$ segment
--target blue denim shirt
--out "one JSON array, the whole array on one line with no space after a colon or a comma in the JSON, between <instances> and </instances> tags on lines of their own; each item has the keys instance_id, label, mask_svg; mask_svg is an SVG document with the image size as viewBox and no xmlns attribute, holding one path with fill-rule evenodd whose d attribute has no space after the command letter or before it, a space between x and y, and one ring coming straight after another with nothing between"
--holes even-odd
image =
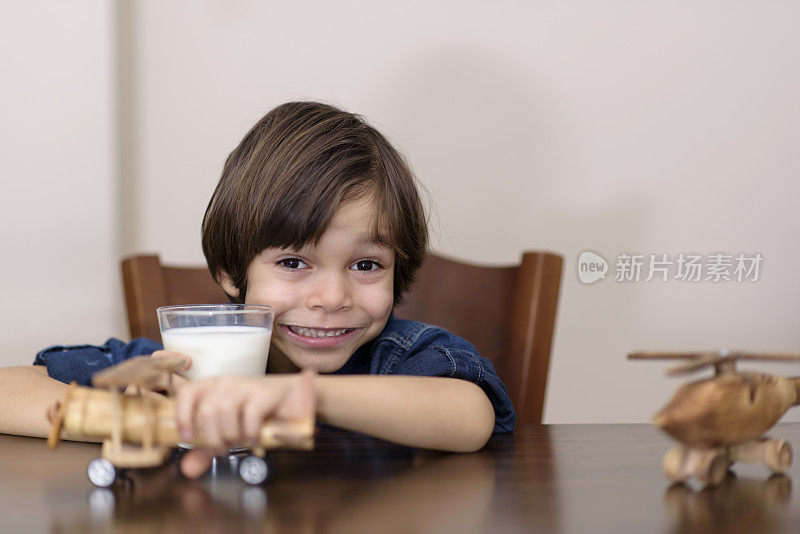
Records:
<instances>
[{"instance_id":1,"label":"blue denim shirt","mask_svg":"<svg viewBox=\"0 0 800 534\"><path fill-rule=\"evenodd\" d=\"M507 390L497 375L491 361L478 355L477 350L467 341L441 328L419 322L399 319L392 315L381 333L356 351L341 369L333 374L372 374L452 377L470 381L481 387L490 400L495 412L495 433L513 432L516 418ZM118 363L134 356L151 353L162 348L160 344L150 339L138 338L128 343L112 338L103 345L55 346L43 350L36 355L34 365L46 365L50 377L66 383L74 381L88 386L94 373L104 368Z\"/></svg>"}]
</instances>

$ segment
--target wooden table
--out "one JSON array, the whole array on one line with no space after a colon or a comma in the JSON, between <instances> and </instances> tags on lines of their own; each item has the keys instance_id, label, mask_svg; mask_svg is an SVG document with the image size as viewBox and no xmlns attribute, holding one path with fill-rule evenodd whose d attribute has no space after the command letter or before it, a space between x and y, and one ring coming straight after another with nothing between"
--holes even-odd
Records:
<instances>
[{"instance_id":1,"label":"wooden table","mask_svg":"<svg viewBox=\"0 0 800 534\"><path fill-rule=\"evenodd\" d=\"M800 500L792 488L792 479L800 481L800 461L796 462L787 477L769 477L765 469L753 466L735 467L736 475L714 490L669 485L659 469L662 455L672 444L649 425L531 425L519 427L515 435L493 437L486 449L476 454L446 454L415 450L331 428L320 431L315 452L276 451L269 455L274 475L265 485L251 488L232 476L229 458L216 462L216 473L192 482L178 475L174 459L160 469L131 473L130 483L107 490L92 487L84 474L87 461L98 454L98 445L64 442L56 453L47 450L44 440L0 435L0 532L85 532L89 531L182 532L272 532L395 533L421 532L450 533L491 532L660 533L683 532L800 532ZM800 451L800 424L784 424L774 428L773 436L787 438Z\"/></svg>"}]
</instances>

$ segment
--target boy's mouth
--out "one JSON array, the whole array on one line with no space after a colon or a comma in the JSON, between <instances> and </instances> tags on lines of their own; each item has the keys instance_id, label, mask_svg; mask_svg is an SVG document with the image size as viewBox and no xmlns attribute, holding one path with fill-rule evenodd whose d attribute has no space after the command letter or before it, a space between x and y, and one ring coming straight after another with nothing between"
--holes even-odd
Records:
<instances>
[{"instance_id":1,"label":"boy's mouth","mask_svg":"<svg viewBox=\"0 0 800 534\"><path fill-rule=\"evenodd\" d=\"M302 347L310 349L335 349L349 343L354 339L358 339L364 327L340 328L315 328L303 326L284 324L281 325L285 340L290 340Z\"/></svg>"},{"instance_id":2,"label":"boy's mouth","mask_svg":"<svg viewBox=\"0 0 800 534\"><path fill-rule=\"evenodd\" d=\"M356 328L315 328L292 325L285 325L292 333L309 338L333 338L345 335L353 332Z\"/></svg>"}]
</instances>

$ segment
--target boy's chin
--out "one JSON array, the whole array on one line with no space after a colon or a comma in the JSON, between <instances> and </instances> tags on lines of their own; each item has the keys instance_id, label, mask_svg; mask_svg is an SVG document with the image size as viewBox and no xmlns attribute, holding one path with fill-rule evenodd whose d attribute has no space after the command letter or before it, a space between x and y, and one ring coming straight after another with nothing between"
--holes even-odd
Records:
<instances>
[{"instance_id":1,"label":"boy's chin","mask_svg":"<svg viewBox=\"0 0 800 534\"><path fill-rule=\"evenodd\" d=\"M309 369L313 369L319 373L332 373L342 368L348 360L350 356L343 356L336 354L313 353L309 354L299 354L291 355L289 359L298 370Z\"/></svg>"}]
</instances>

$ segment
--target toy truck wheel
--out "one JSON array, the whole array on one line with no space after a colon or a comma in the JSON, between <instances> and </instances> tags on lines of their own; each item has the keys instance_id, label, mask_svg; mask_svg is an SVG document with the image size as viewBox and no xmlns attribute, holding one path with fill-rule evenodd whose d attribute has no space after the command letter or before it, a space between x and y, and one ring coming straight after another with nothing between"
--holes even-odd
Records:
<instances>
[{"instance_id":1,"label":"toy truck wheel","mask_svg":"<svg viewBox=\"0 0 800 534\"><path fill-rule=\"evenodd\" d=\"M792 451L790 445L784 440L767 440L764 455L764 462L769 469L777 473L785 473L790 468L792 461Z\"/></svg>"},{"instance_id":2,"label":"toy truck wheel","mask_svg":"<svg viewBox=\"0 0 800 534\"><path fill-rule=\"evenodd\" d=\"M689 452L685 447L676 447L668 451L663 458L662 465L665 475L674 482L683 482L693 474L685 470L686 459Z\"/></svg>"},{"instance_id":3,"label":"toy truck wheel","mask_svg":"<svg viewBox=\"0 0 800 534\"><path fill-rule=\"evenodd\" d=\"M245 458L240 462L238 471L240 476L243 481L251 485L257 485L262 483L269 477L269 468L267 463L262 457L251 455Z\"/></svg>"},{"instance_id":4,"label":"toy truck wheel","mask_svg":"<svg viewBox=\"0 0 800 534\"><path fill-rule=\"evenodd\" d=\"M111 486L115 481L117 476L116 469L110 461L101 457L91 459L87 467L87 474L89 479L95 486L105 488Z\"/></svg>"},{"instance_id":5,"label":"toy truck wheel","mask_svg":"<svg viewBox=\"0 0 800 534\"><path fill-rule=\"evenodd\" d=\"M682 447L676 447L666 453L663 460L663 468L666 475L675 482L683 482L695 475L705 486L717 486L724 480L730 463L724 450L718 449L705 450Z\"/></svg>"},{"instance_id":6,"label":"toy truck wheel","mask_svg":"<svg viewBox=\"0 0 800 534\"><path fill-rule=\"evenodd\" d=\"M720 485L724 480L728 471L729 463L724 453L716 451L707 453L703 460L703 464L696 477L706 486L711 487Z\"/></svg>"}]
</instances>

